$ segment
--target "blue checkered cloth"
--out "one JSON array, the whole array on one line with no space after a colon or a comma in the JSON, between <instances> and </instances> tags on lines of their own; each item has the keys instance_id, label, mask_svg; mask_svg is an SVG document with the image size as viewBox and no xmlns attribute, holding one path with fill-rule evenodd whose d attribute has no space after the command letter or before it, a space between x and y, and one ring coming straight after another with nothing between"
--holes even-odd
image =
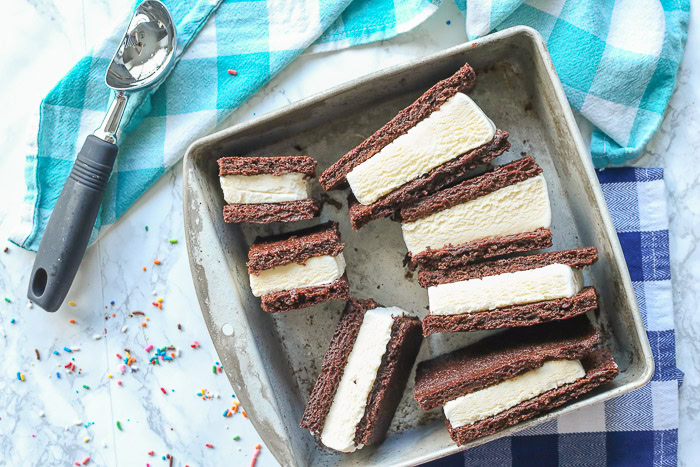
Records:
<instances>
[{"instance_id":1,"label":"blue checkered cloth","mask_svg":"<svg viewBox=\"0 0 700 467\"><path fill-rule=\"evenodd\" d=\"M513 436L505 437L429 464L433 466L446 465L536 467L558 466L677 466L678 431L678 390L684 374L676 368L676 362L669 254L668 222L662 169L623 168L600 171L598 175L627 263L654 357L655 373L650 383L642 388L612 400L568 414Z\"/></svg>"},{"instance_id":2,"label":"blue checkered cloth","mask_svg":"<svg viewBox=\"0 0 700 467\"><path fill-rule=\"evenodd\" d=\"M595 167L605 167L638 157L661 123L663 115L673 91L686 40L690 6L688 0L458 0L457 4L466 14L467 33L470 39L516 25L528 25L538 30L544 37L570 104L596 127L592 135L591 150Z\"/></svg>"}]
</instances>

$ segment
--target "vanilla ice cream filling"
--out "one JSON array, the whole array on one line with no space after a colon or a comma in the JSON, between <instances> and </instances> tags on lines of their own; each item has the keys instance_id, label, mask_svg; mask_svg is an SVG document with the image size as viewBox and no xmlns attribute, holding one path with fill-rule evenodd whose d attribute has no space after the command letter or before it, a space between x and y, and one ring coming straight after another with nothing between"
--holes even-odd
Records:
<instances>
[{"instance_id":1,"label":"vanilla ice cream filling","mask_svg":"<svg viewBox=\"0 0 700 467\"><path fill-rule=\"evenodd\" d=\"M429 248L433 250L443 248L450 244L454 246L490 237L510 235L534 231L539 228L549 228L551 221L551 212L546 180L541 174L515 184L510 185L478 198L435 213L415 221L402 224L403 237L409 251L414 255L425 251Z\"/></svg>"},{"instance_id":2,"label":"vanilla ice cream filling","mask_svg":"<svg viewBox=\"0 0 700 467\"><path fill-rule=\"evenodd\" d=\"M355 444L355 434L358 426L364 414L368 398L374 384L381 361L391 337L391 331L395 317L402 316L406 313L402 309L395 307L369 309L365 314L353 347L349 355L339 384L326 419L321 435L321 442L327 447L343 452L352 452L363 446Z\"/></svg>"},{"instance_id":3,"label":"vanilla ice cream filling","mask_svg":"<svg viewBox=\"0 0 700 467\"><path fill-rule=\"evenodd\" d=\"M563 385L572 383L586 375L580 360L554 360L545 362L543 366L497 384L472 393L467 394L447 402L444 406L444 413L453 428L469 425L484 419L498 414L519 404Z\"/></svg>"},{"instance_id":4,"label":"vanilla ice cream filling","mask_svg":"<svg viewBox=\"0 0 700 467\"><path fill-rule=\"evenodd\" d=\"M583 276L581 270L562 264L552 264L543 267L510 273L506 273L428 287L430 314L447 315L486 311L505 307L575 296L583 287Z\"/></svg>"},{"instance_id":5,"label":"vanilla ice cream filling","mask_svg":"<svg viewBox=\"0 0 700 467\"><path fill-rule=\"evenodd\" d=\"M287 173L280 175L264 174L247 176L241 175L228 175L220 177L220 181L225 201L230 204L246 204L275 203L308 199L311 195L310 177L302 173Z\"/></svg>"},{"instance_id":6,"label":"vanilla ice cream filling","mask_svg":"<svg viewBox=\"0 0 700 467\"><path fill-rule=\"evenodd\" d=\"M292 263L261 271L258 275L250 274L250 283L253 295L257 297L271 293L305 287L327 285L339 279L345 273L345 262L342 252L336 256L324 255L309 258L304 264Z\"/></svg>"},{"instance_id":7,"label":"vanilla ice cream filling","mask_svg":"<svg viewBox=\"0 0 700 467\"><path fill-rule=\"evenodd\" d=\"M496 127L480 108L465 94L457 93L446 101L440 108L383 148L376 154L360 164L347 174L347 180L356 198L361 204L368 205L408 182L457 157L492 140L495 134Z\"/></svg>"}]
</instances>

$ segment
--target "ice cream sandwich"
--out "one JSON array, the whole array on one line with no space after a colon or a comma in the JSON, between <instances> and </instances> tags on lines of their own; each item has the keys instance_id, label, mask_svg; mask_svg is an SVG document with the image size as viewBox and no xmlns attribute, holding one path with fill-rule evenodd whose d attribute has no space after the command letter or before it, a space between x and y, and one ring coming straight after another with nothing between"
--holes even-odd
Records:
<instances>
[{"instance_id":1,"label":"ice cream sandwich","mask_svg":"<svg viewBox=\"0 0 700 467\"><path fill-rule=\"evenodd\" d=\"M271 237L256 239L249 252L247 263L251 288L254 296L261 297L263 311L272 313L304 308L331 300L349 298L349 286L345 272L345 261L343 255L344 244L341 240L338 224L334 222L328 222L319 226Z\"/></svg>"},{"instance_id":2,"label":"ice cream sandwich","mask_svg":"<svg viewBox=\"0 0 700 467\"><path fill-rule=\"evenodd\" d=\"M467 94L475 85L476 73L466 64L452 76L436 84L409 106L398 113L393 119L323 172L319 180L325 190L336 189L348 183L356 201L351 202L350 215L352 227L357 230L371 220L388 216L402 206L429 192L434 191L455 182L475 168L492 160L510 147L507 133L499 129Z\"/></svg>"},{"instance_id":3,"label":"ice cream sandwich","mask_svg":"<svg viewBox=\"0 0 700 467\"><path fill-rule=\"evenodd\" d=\"M542 322L565 319L597 309L597 299L594 287L584 287L582 268L597 261L597 249L592 247L505 258L473 264L455 269L418 272L419 284L428 289L429 313L423 320L424 335L440 332L470 331L534 325Z\"/></svg>"},{"instance_id":4,"label":"ice cream sandwich","mask_svg":"<svg viewBox=\"0 0 700 467\"><path fill-rule=\"evenodd\" d=\"M402 396L422 341L420 322L418 318L397 307L383 307L372 300L350 299L347 304L324 358L321 372L315 384L301 422L301 427L308 429L325 447L342 452L352 452L366 445L375 445L383 440Z\"/></svg>"},{"instance_id":5,"label":"ice cream sandwich","mask_svg":"<svg viewBox=\"0 0 700 467\"><path fill-rule=\"evenodd\" d=\"M311 197L311 181L315 177L316 161L308 156L281 156L279 157L226 157L218 159L220 182L226 204L223 209L224 221L230 223L250 223L265 224L275 222L291 222L310 219L318 215L321 205L319 201Z\"/></svg>"},{"instance_id":6,"label":"ice cream sandwich","mask_svg":"<svg viewBox=\"0 0 700 467\"><path fill-rule=\"evenodd\" d=\"M400 211L403 235L408 251L409 262L414 266L430 269L446 269L488 258L550 247L553 243L550 228L552 218L547 184L540 167L532 157L526 157L493 169L483 174L425 196Z\"/></svg>"},{"instance_id":7,"label":"ice cream sandwich","mask_svg":"<svg viewBox=\"0 0 700 467\"><path fill-rule=\"evenodd\" d=\"M416 373L414 398L425 411L442 405L449 435L458 446L478 438L493 434L562 405L614 379L618 373L618 369L609 351L600 347L600 334L584 316L570 320L523 328L513 329L482 340L471 346L419 363Z\"/></svg>"}]
</instances>

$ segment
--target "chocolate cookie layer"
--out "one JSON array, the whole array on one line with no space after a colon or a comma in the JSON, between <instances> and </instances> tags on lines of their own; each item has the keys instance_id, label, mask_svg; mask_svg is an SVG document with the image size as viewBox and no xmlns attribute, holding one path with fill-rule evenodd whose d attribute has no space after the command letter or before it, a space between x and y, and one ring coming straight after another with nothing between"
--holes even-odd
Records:
<instances>
[{"instance_id":1,"label":"chocolate cookie layer","mask_svg":"<svg viewBox=\"0 0 700 467\"><path fill-rule=\"evenodd\" d=\"M350 204L350 218L353 229L358 230L370 221L391 215L402 207L410 204L421 198L456 182L478 167L489 162L510 148L507 131L497 130L494 138L488 143L470 151L435 168L426 174L407 183L369 205L363 205L354 200Z\"/></svg>"},{"instance_id":2,"label":"chocolate cookie layer","mask_svg":"<svg viewBox=\"0 0 700 467\"><path fill-rule=\"evenodd\" d=\"M395 318L386 352L383 357L372 389L369 395L363 417L358 425L355 440L355 444L370 445L381 442L385 437L390 425L397 407L401 400L414 363L422 342L421 325L420 320L415 316L406 317Z\"/></svg>"},{"instance_id":3,"label":"chocolate cookie layer","mask_svg":"<svg viewBox=\"0 0 700 467\"><path fill-rule=\"evenodd\" d=\"M345 274L343 276L330 284L326 285L297 288L292 290L279 291L261 296L262 306L263 311L270 313L276 313L305 308L332 300L349 299L349 283Z\"/></svg>"},{"instance_id":4,"label":"chocolate cookie layer","mask_svg":"<svg viewBox=\"0 0 700 467\"><path fill-rule=\"evenodd\" d=\"M320 225L284 234L256 239L251 247L248 256L249 260L247 264L249 273L256 274L263 270L295 262L301 264L311 257L325 255L336 256L343 251L344 245L341 240L337 222L330 221Z\"/></svg>"},{"instance_id":5,"label":"chocolate cookie layer","mask_svg":"<svg viewBox=\"0 0 700 467\"><path fill-rule=\"evenodd\" d=\"M478 438L496 433L508 427L525 420L530 419L543 412L551 410L588 392L603 384L610 382L618 375L618 368L608 350L601 349L582 359L582 364L586 372L585 376L575 381L544 393L493 416L478 421L472 424L456 428L452 428L450 421L445 421L451 437L459 446Z\"/></svg>"},{"instance_id":6,"label":"chocolate cookie layer","mask_svg":"<svg viewBox=\"0 0 700 467\"><path fill-rule=\"evenodd\" d=\"M542 366L547 360L562 359L579 359L591 353L599 343L600 339L597 329L593 328L586 317L580 316L572 319L547 323L536 326L512 329L484 339L471 346L419 363L416 373L414 398L423 409L427 410L443 405L447 402L461 396L501 382Z\"/></svg>"},{"instance_id":7,"label":"chocolate cookie layer","mask_svg":"<svg viewBox=\"0 0 700 467\"><path fill-rule=\"evenodd\" d=\"M458 332L529 326L549 321L567 319L596 309L598 304L594 287L586 287L582 291L570 298L563 298L501 308L493 310L452 315L438 315L428 314L423 321L423 332L424 336L440 332Z\"/></svg>"},{"instance_id":8,"label":"chocolate cookie layer","mask_svg":"<svg viewBox=\"0 0 700 467\"><path fill-rule=\"evenodd\" d=\"M235 157L225 157L218 159L219 171L219 176L233 175L254 176L252 175L270 174L279 176L288 173L302 173L314 178L317 164L315 160L307 156L284 156L262 157Z\"/></svg>"},{"instance_id":9,"label":"chocolate cookie layer","mask_svg":"<svg viewBox=\"0 0 700 467\"><path fill-rule=\"evenodd\" d=\"M526 157L498 167L493 170L431 194L400 210L399 215L402 222L411 222L428 216L432 214L481 197L505 187L518 183L541 174L542 170L532 157Z\"/></svg>"},{"instance_id":10,"label":"chocolate cookie layer","mask_svg":"<svg viewBox=\"0 0 700 467\"><path fill-rule=\"evenodd\" d=\"M455 246L450 245L436 250L429 249L416 255L408 254L407 257L410 270L420 266L424 270L441 270L461 267L477 261L517 253L522 253L534 250L552 247L552 235L549 228L541 228L531 232L487 238Z\"/></svg>"},{"instance_id":11,"label":"chocolate cookie layer","mask_svg":"<svg viewBox=\"0 0 700 467\"><path fill-rule=\"evenodd\" d=\"M224 221L228 223L249 223L266 224L274 222L292 222L311 219L317 216L320 212L321 204L318 200L309 198L301 200L273 203L247 204L229 204L224 206L223 211Z\"/></svg>"},{"instance_id":12,"label":"chocolate cookie layer","mask_svg":"<svg viewBox=\"0 0 700 467\"><path fill-rule=\"evenodd\" d=\"M597 261L598 256L596 247L587 247L561 251L542 253L533 255L519 256L472 264L456 269L428 271L421 271L418 275L418 281L421 286L426 288L440 284L450 283L489 276L538 268L553 264L563 264L580 269Z\"/></svg>"},{"instance_id":13,"label":"chocolate cookie layer","mask_svg":"<svg viewBox=\"0 0 700 467\"><path fill-rule=\"evenodd\" d=\"M397 406L401 399L409 375L422 341L420 330L420 322L416 316L394 317L390 339L368 399L364 414L356 430L355 439L356 444L370 445L383 440ZM320 437L350 354L355 343L366 312L380 306L373 299L363 300L351 298L348 301L324 358L321 372L315 384L301 421L300 426L310 430L315 436Z\"/></svg>"},{"instance_id":14,"label":"chocolate cookie layer","mask_svg":"<svg viewBox=\"0 0 700 467\"><path fill-rule=\"evenodd\" d=\"M394 140L405 133L436 110L450 98L459 92L468 92L474 87L476 80L476 74L469 64L465 64L452 76L437 83L423 94L413 103L401 111L390 121L365 140L358 146L346 154L320 175L319 181L325 190L337 189L345 182L345 178L351 170L377 153Z\"/></svg>"}]
</instances>

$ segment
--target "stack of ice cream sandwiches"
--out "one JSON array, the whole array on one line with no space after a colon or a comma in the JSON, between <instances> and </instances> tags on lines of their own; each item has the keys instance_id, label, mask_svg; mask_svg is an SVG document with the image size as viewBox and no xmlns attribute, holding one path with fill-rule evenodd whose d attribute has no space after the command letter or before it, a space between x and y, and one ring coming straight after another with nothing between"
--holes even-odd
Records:
<instances>
[{"instance_id":1,"label":"stack of ice cream sandwiches","mask_svg":"<svg viewBox=\"0 0 700 467\"><path fill-rule=\"evenodd\" d=\"M346 300L346 306L325 355L319 375L300 423L326 448L346 453L383 441L410 377L423 340L436 333L462 333L480 330L502 330L464 348L420 362L416 368L414 397L421 409L443 408L448 432L457 445L494 433L557 407L617 377L618 369L599 332L584 314L599 307L595 288L585 285L582 269L598 261L596 247L536 252L553 246L551 209L547 181L540 166L531 155L493 167L490 163L509 149L508 133L498 128L468 95L476 83L475 71L467 63L452 76L436 84L394 118L324 171L318 180L325 191L350 187L349 225L356 230L377 219L391 217L400 222L409 268L418 269L417 282L427 290L429 312L421 322L417 313L351 296L339 225L334 221L253 241L247 262L252 295L260 297L262 311L273 313L297 310L332 300ZM219 173L225 204L224 221L256 224L308 220L318 215L322 205L310 195L317 162L307 156L226 157L219 160Z\"/></svg>"}]
</instances>

